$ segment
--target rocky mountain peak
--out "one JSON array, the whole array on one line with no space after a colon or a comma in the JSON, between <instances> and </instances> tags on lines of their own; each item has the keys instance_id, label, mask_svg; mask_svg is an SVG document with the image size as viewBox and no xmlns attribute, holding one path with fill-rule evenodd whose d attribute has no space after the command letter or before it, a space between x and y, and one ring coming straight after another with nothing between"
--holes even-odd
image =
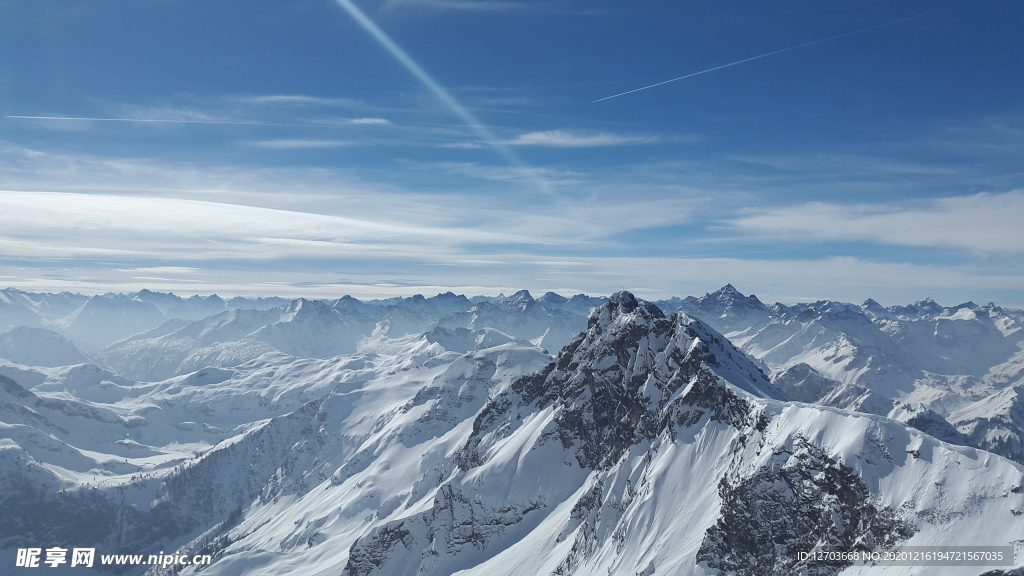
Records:
<instances>
[{"instance_id":1,"label":"rocky mountain peak","mask_svg":"<svg viewBox=\"0 0 1024 576\"><path fill-rule=\"evenodd\" d=\"M762 311L768 309L755 295L745 296L729 283L715 292L708 293L698 299L698 306L702 307L706 307L712 303L716 303L721 306L726 307L736 307Z\"/></svg>"},{"instance_id":2,"label":"rocky mountain peak","mask_svg":"<svg viewBox=\"0 0 1024 576\"><path fill-rule=\"evenodd\" d=\"M747 418L745 405L725 382L754 395L779 399L783 397L747 357L705 323L680 312L667 319L659 308L624 291L612 295L606 303L592 311L588 329L560 351L556 361L540 371L517 380L482 411L473 429L479 432L516 418L516 410L528 412L554 405L563 446L578 445L577 458L582 467L600 468L614 462L627 448L644 439L654 438L671 424L666 411L678 411L691 404L721 405L723 419ZM480 462L479 436L465 447L463 465L473 466ZM690 395L676 396L677 391L689 386L693 389Z\"/></svg>"},{"instance_id":3,"label":"rocky mountain peak","mask_svg":"<svg viewBox=\"0 0 1024 576\"><path fill-rule=\"evenodd\" d=\"M304 298L295 299L283 308L282 321L293 321L305 318L321 317L334 311L331 307L319 300L308 300Z\"/></svg>"},{"instance_id":4,"label":"rocky mountain peak","mask_svg":"<svg viewBox=\"0 0 1024 576\"><path fill-rule=\"evenodd\" d=\"M904 306L892 306L888 308L890 312L905 319L922 319L937 316L943 314L943 307L933 300L932 298L928 297L913 304Z\"/></svg>"},{"instance_id":5,"label":"rocky mountain peak","mask_svg":"<svg viewBox=\"0 0 1024 576\"><path fill-rule=\"evenodd\" d=\"M532 302L535 300L529 292L529 291L524 289L516 292L507 299L512 303L521 303Z\"/></svg>"},{"instance_id":6,"label":"rocky mountain peak","mask_svg":"<svg viewBox=\"0 0 1024 576\"><path fill-rule=\"evenodd\" d=\"M664 313L656 305L646 302L641 302L631 293L627 291L621 291L614 294L609 298L608 302L594 310L591 315L592 319L596 317L606 317L613 319L623 315L630 314L640 309L639 316L649 319L660 318L665 318Z\"/></svg>"},{"instance_id":7,"label":"rocky mountain peak","mask_svg":"<svg viewBox=\"0 0 1024 576\"><path fill-rule=\"evenodd\" d=\"M548 303L559 304L563 304L568 302L568 298L565 297L553 292L549 291L537 300Z\"/></svg>"},{"instance_id":8,"label":"rocky mountain peak","mask_svg":"<svg viewBox=\"0 0 1024 576\"><path fill-rule=\"evenodd\" d=\"M885 318L889 316L889 311L876 301L870 298L869 298L861 305L861 309L867 314L872 317L876 317Z\"/></svg>"}]
</instances>

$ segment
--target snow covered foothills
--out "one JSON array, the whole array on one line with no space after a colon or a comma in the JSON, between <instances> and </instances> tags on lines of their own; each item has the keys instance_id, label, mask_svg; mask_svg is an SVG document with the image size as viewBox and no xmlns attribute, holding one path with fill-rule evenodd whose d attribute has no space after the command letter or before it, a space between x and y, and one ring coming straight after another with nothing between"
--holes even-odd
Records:
<instances>
[{"instance_id":1,"label":"snow covered foothills","mask_svg":"<svg viewBox=\"0 0 1024 576\"><path fill-rule=\"evenodd\" d=\"M873 567L800 561L799 552L923 546L1005 546L1024 537L1024 409L1017 396L1024 384L1024 312L971 303L945 308L928 299L905 307L831 302L769 306L728 286L704 296L644 303L625 291L606 298L521 293L492 299L449 294L377 301L189 298L151 292L94 296L0 291L0 547L0 573L33 573L14 566L18 547L96 547L98 554L210 554L210 567L98 565L94 573L241 575L396 575L981 574L994 568L925 566ZM89 569L63 567L47 573L85 574Z\"/></svg>"}]
</instances>

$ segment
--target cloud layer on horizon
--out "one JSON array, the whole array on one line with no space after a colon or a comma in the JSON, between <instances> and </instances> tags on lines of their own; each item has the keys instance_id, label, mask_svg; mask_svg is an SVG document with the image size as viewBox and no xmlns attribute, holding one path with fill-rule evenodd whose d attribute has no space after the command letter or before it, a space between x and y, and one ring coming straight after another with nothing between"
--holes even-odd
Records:
<instances>
[{"instance_id":1,"label":"cloud layer on horizon","mask_svg":"<svg viewBox=\"0 0 1024 576\"><path fill-rule=\"evenodd\" d=\"M1024 225L1020 219L1024 211L1024 191L1015 190L1000 194L982 193L916 202L909 206L886 204L868 204L846 205L817 202L759 210L746 210L744 215L727 221L729 227L763 238L768 237L796 242L826 241L833 242L866 242L884 245L961 249L983 254L1024 254Z\"/></svg>"},{"instance_id":2,"label":"cloud layer on horizon","mask_svg":"<svg viewBox=\"0 0 1024 576\"><path fill-rule=\"evenodd\" d=\"M651 298L700 293L730 282L762 295L786 301L821 297L905 302L926 296L1011 302L1024 284L1024 275L1012 272L1023 246L1014 218L1024 204L1022 192L986 193L917 202L846 205L819 202L752 208L750 196L722 204L718 191L664 184L666 176L638 166L650 179L614 181L600 175L534 168L531 177L561 178L562 195L525 201L515 197L410 191L363 182L344 172L314 169L221 167L173 164L138 159L56 155L7 146L0 154L0 164L8 167L0 196L0 284L40 290L118 290L119 285L204 292L328 296L342 290L363 297L427 292L447 286L475 293L495 293L519 287L605 294L625 287ZM943 264L794 252L789 243L853 242L989 253L995 258L954 260ZM521 169L479 164L443 165L443 170L494 186L515 182ZM667 241L637 243L633 235L656 237L662 229L691 230L692 241L677 243L678 233L661 234ZM647 191L646 196L621 196L629 181ZM27 182L49 190L16 190Z\"/></svg>"}]
</instances>

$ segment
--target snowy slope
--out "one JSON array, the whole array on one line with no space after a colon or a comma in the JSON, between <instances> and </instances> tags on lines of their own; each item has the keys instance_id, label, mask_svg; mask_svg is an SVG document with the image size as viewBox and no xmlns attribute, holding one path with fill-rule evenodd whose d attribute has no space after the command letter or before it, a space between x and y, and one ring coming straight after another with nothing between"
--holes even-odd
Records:
<instances>
[{"instance_id":1,"label":"snowy slope","mask_svg":"<svg viewBox=\"0 0 1024 576\"><path fill-rule=\"evenodd\" d=\"M166 319L157 307L151 304L119 295L111 296L93 296L73 312L54 321L64 335L71 339L86 352L90 353L110 343L140 332L159 326Z\"/></svg>"},{"instance_id":2,"label":"snowy slope","mask_svg":"<svg viewBox=\"0 0 1024 576\"><path fill-rule=\"evenodd\" d=\"M786 398L795 401L810 403L885 416L890 414L895 406L893 400L876 392L855 384L843 383L824 377L807 364L799 363L771 376L772 381L780 390Z\"/></svg>"},{"instance_id":3,"label":"snowy slope","mask_svg":"<svg viewBox=\"0 0 1024 576\"><path fill-rule=\"evenodd\" d=\"M22 365L51 367L85 363L90 361L74 345L71 341L50 330L20 326L0 335L0 357Z\"/></svg>"},{"instance_id":4,"label":"snowy slope","mask_svg":"<svg viewBox=\"0 0 1024 576\"><path fill-rule=\"evenodd\" d=\"M1024 397L1022 397L1022 386L1016 385L1002 390L957 410L948 415L948 421L955 426L958 431L966 435L970 444L1024 463Z\"/></svg>"},{"instance_id":5,"label":"snowy slope","mask_svg":"<svg viewBox=\"0 0 1024 576\"><path fill-rule=\"evenodd\" d=\"M18 421L7 435L13 442L0 449L0 479L7 494L17 494L18 500L5 502L5 520L11 529L0 535L0 542L23 542L25 533L44 529L45 519L29 512L42 506L67 513L87 496L98 511L93 528L104 545L151 548L160 542L139 540L152 537L187 538L194 530L212 526L277 482L279 490L289 492L330 479L341 465L359 471L377 446L428 441L424 449L435 443L430 432L467 420L486 401L488 390L549 361L547 356L532 346L503 345L463 357L421 339L407 338L383 353L329 360L303 360L282 356L228 371L209 369L154 385L114 384L107 412L87 403L58 403L68 385L58 374L52 374L37 393L12 384L10 395L31 411L37 428ZM84 494L72 488L87 484L136 504L129 515L133 534L129 540L118 542L119 521L92 492ZM222 441L218 449L186 468L173 468ZM294 476L274 479L278 467L296 472ZM295 444L311 442L309 459ZM75 522L61 522L61 531L73 531ZM54 437L37 449L39 435ZM75 393L88 394L85 383L79 383ZM91 383L93 388L112 387L103 381ZM316 432L325 422L334 428Z\"/></svg>"},{"instance_id":6,"label":"snowy slope","mask_svg":"<svg viewBox=\"0 0 1024 576\"><path fill-rule=\"evenodd\" d=\"M138 380L157 381L208 366L226 367L241 364L275 349L264 342L240 342L254 332L279 318L280 311L231 310L199 321L171 320L156 328L111 344L97 353L96 358L119 373Z\"/></svg>"},{"instance_id":7,"label":"snowy slope","mask_svg":"<svg viewBox=\"0 0 1024 576\"><path fill-rule=\"evenodd\" d=\"M300 299L291 303L282 310L278 319L273 323L260 328L246 338L257 341L264 342L285 353L308 358L321 358L354 353L360 341L373 332L377 324L372 318L348 316L322 302L311 300Z\"/></svg>"}]
</instances>

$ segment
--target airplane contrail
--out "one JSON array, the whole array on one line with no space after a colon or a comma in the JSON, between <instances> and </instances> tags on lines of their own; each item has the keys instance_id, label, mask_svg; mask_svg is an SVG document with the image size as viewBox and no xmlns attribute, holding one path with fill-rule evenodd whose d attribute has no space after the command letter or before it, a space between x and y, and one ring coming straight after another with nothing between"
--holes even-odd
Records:
<instances>
[{"instance_id":1,"label":"airplane contrail","mask_svg":"<svg viewBox=\"0 0 1024 576\"><path fill-rule=\"evenodd\" d=\"M336 0L340 6L414 76L467 125L472 129L491 147L511 164L520 168L525 167L524 163L462 105L443 87L437 82L410 56L350 0ZM543 190L548 191L546 183L537 182Z\"/></svg>"},{"instance_id":2,"label":"airplane contrail","mask_svg":"<svg viewBox=\"0 0 1024 576\"><path fill-rule=\"evenodd\" d=\"M711 68L679 77L598 99L591 103L595 103L659 86L714 71L789 51L872 30L893 25L925 16L951 8L958 4L944 7L901 19L849 32L782 49Z\"/></svg>"},{"instance_id":3,"label":"airplane contrail","mask_svg":"<svg viewBox=\"0 0 1024 576\"><path fill-rule=\"evenodd\" d=\"M336 126L301 124L266 123L260 122L230 121L195 120L146 119L130 118L108 118L74 117L38 116L16 115L8 115L4 118L17 119L30 119L51 120L74 121L96 121L119 122L167 123L238 125L273 126L331 128Z\"/></svg>"}]
</instances>

